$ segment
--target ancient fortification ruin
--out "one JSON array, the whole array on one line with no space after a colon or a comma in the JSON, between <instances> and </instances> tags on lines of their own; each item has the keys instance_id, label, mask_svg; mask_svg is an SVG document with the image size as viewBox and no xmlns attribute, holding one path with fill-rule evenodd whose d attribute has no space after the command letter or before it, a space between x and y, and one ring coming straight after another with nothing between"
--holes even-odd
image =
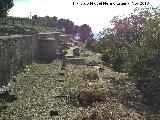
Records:
<instances>
[{"instance_id":1,"label":"ancient fortification ruin","mask_svg":"<svg viewBox=\"0 0 160 120\"><path fill-rule=\"evenodd\" d=\"M0 86L4 86L7 85L10 80L8 79L12 76L17 73L17 71L24 67L32 62L37 59L48 60L55 58L56 58L56 53L58 45L58 41L60 38L60 34L62 33L56 32L52 32L50 33L41 33L29 35L19 35L1 36L0 39Z\"/></svg>"}]
</instances>

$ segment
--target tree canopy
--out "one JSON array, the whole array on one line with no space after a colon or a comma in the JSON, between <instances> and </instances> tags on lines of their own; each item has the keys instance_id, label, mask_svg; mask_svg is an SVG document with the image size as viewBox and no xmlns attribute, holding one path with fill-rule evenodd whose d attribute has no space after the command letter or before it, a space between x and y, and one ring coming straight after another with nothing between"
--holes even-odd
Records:
<instances>
[{"instance_id":1,"label":"tree canopy","mask_svg":"<svg viewBox=\"0 0 160 120\"><path fill-rule=\"evenodd\" d=\"M148 104L153 106L156 108L160 109L160 53L160 11L159 7L158 7L153 10L141 10L134 13L127 17L123 18L117 17L117 16L112 19L111 23L113 26L112 28L108 28L104 29L105 30L101 32L105 37L95 43L96 42L92 42L90 46L88 44L87 46L89 49L96 50L92 48L97 48L98 52L102 53L102 60L110 67L114 70L120 72L126 72L127 74L134 83L135 81L135 86L140 90L143 96L143 98Z\"/></svg>"},{"instance_id":2,"label":"tree canopy","mask_svg":"<svg viewBox=\"0 0 160 120\"><path fill-rule=\"evenodd\" d=\"M80 38L82 41L89 39L93 37L92 31L90 26L86 24L82 24L84 25L81 25L79 30Z\"/></svg>"},{"instance_id":3,"label":"tree canopy","mask_svg":"<svg viewBox=\"0 0 160 120\"><path fill-rule=\"evenodd\" d=\"M8 12L14 5L13 0L0 0L0 18L5 17L6 17Z\"/></svg>"},{"instance_id":4,"label":"tree canopy","mask_svg":"<svg viewBox=\"0 0 160 120\"><path fill-rule=\"evenodd\" d=\"M58 29L60 30L65 29L64 33L66 34L70 34L74 36L75 37L79 36L77 37L80 38L81 41L84 41L93 37L92 31L90 26L86 24L84 24L80 26L74 24L74 22L70 21L72 20L61 18L59 20L56 16L52 17L47 16L43 17L37 17L37 15L34 15L33 17L32 15L33 25L36 25L44 27L48 27Z\"/></svg>"}]
</instances>

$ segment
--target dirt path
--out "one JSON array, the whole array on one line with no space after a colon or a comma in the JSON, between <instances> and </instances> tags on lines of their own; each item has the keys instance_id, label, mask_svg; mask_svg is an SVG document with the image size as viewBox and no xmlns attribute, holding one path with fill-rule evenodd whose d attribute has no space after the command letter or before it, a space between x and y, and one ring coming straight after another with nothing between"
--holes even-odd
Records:
<instances>
[{"instance_id":1,"label":"dirt path","mask_svg":"<svg viewBox=\"0 0 160 120\"><path fill-rule=\"evenodd\" d=\"M102 72L98 72L97 70L93 70L93 67L84 65L74 65L68 64L65 66L65 70L61 70L62 61L56 60L49 64L42 64L34 63L30 65L25 71L25 72L20 74L15 77L17 83L12 83L11 88L12 93L16 95L18 98L16 101L8 103L2 103L7 106L6 110L1 111L0 119L13 120L53 120L58 119L69 120L109 120L107 119L116 120L141 120L152 119L156 117L156 115L152 114L150 108L141 103L141 94L137 91L132 82L128 80L125 73L119 73L115 72L108 68L104 66L105 70ZM91 105L86 107L81 106L72 104L70 100L70 93L74 93L74 91L89 91L87 90L103 91L109 95L105 101L101 102L95 102ZM99 79L89 79L91 80L84 79L84 74L88 72L92 72L96 73L99 77ZM95 115L96 119L91 117Z\"/></svg>"}]
</instances>

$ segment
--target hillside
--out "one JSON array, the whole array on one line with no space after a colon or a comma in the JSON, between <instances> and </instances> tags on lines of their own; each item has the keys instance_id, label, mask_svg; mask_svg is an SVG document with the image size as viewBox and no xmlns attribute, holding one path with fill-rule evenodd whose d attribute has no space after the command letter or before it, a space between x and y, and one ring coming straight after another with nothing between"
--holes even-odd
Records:
<instances>
[{"instance_id":1,"label":"hillside","mask_svg":"<svg viewBox=\"0 0 160 120\"><path fill-rule=\"evenodd\" d=\"M105 66L101 65L105 70L99 71L94 67L90 65L79 65L65 64L60 60L55 60L52 62L47 64L33 63L25 68L23 72L15 76L9 88L14 97L10 95L10 98L17 98L15 99L9 99L8 102L4 102L1 98L1 105L0 118L8 120L20 120L37 119L41 120L52 119L61 119L65 120L69 119L78 120L137 120L156 120L160 119L158 114L154 113L152 108L143 104L140 92L136 88L134 84L129 79L125 73L115 72ZM81 53L81 57L90 58L94 59L97 58L96 54L86 51L88 50L83 49Z\"/></svg>"}]
</instances>

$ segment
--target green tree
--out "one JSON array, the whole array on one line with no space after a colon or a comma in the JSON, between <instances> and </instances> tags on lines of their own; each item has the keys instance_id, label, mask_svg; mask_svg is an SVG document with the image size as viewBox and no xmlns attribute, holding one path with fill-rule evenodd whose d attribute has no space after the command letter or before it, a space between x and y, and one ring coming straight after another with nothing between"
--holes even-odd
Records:
<instances>
[{"instance_id":1,"label":"green tree","mask_svg":"<svg viewBox=\"0 0 160 120\"><path fill-rule=\"evenodd\" d=\"M58 20L57 25L58 29L61 29L65 28L65 34L74 34L74 25L75 27L74 22L73 22L68 19L64 19L62 18Z\"/></svg>"},{"instance_id":2,"label":"green tree","mask_svg":"<svg viewBox=\"0 0 160 120\"><path fill-rule=\"evenodd\" d=\"M125 68L129 75L136 83L136 85L141 92L142 92L145 99L147 100L148 104L152 105L160 109L160 84L160 30L160 25L159 27L160 21L160 11L154 11L156 12L152 13L152 17L147 20L144 26L145 30L142 35L133 42L126 51L125 58L126 56Z\"/></svg>"},{"instance_id":3,"label":"green tree","mask_svg":"<svg viewBox=\"0 0 160 120\"><path fill-rule=\"evenodd\" d=\"M0 0L0 16L1 18L6 17L8 12L14 5L13 0Z\"/></svg>"},{"instance_id":4,"label":"green tree","mask_svg":"<svg viewBox=\"0 0 160 120\"><path fill-rule=\"evenodd\" d=\"M79 32L81 41L83 41L84 43L85 40L93 38L93 36L92 31L90 26L86 24L84 24L80 26Z\"/></svg>"},{"instance_id":5,"label":"green tree","mask_svg":"<svg viewBox=\"0 0 160 120\"><path fill-rule=\"evenodd\" d=\"M140 11L140 12L132 14L130 16L123 18L116 16L111 20L111 24L113 25L113 28L106 28L102 33L102 35L105 35L105 38L108 39L109 44L106 46L106 49L105 48L105 46L101 47L98 48L100 48L99 51L103 51L103 60L108 64L115 70L118 71L122 71L123 69L123 64L125 61L124 56L123 58L125 49L124 48L131 44L142 35L145 30L145 24L147 20L147 19L151 17L151 15L149 11ZM104 59L107 58L106 60ZM101 39L100 41L102 41ZM106 54L106 58L105 56Z\"/></svg>"},{"instance_id":6,"label":"green tree","mask_svg":"<svg viewBox=\"0 0 160 120\"><path fill-rule=\"evenodd\" d=\"M87 48L89 50L95 51L96 44L96 40L94 39L91 39L87 40L85 44L85 48Z\"/></svg>"}]
</instances>

